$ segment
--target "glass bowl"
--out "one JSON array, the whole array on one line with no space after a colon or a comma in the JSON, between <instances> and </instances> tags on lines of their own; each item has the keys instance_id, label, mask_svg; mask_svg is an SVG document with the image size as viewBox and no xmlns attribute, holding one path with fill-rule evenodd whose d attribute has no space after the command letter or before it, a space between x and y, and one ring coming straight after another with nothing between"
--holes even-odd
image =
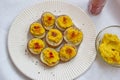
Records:
<instances>
[{"instance_id":1,"label":"glass bowl","mask_svg":"<svg viewBox=\"0 0 120 80\"><path fill-rule=\"evenodd\" d=\"M108 56L108 54L106 55L107 52L110 54L113 54L113 52L110 53L107 51L106 53L104 53L105 55L103 55L103 53L102 54L100 53L101 51L99 50L99 47L101 44L102 43L102 40L104 36L104 34L108 33L108 34L114 34L117 35L120 41L120 26L117 25L109 26L101 30L98 34L96 38L96 41L95 41L95 47L96 47L96 50L99 56L100 55L103 60L110 65L114 66L114 67L120 67L120 63L119 64L116 61L120 61L119 59L116 59L113 56ZM120 52L117 53L114 52L115 54L114 55L117 56L118 58L120 58ZM112 59L115 59L113 61L115 61L115 63L110 63L110 62ZM111 42L107 44L107 48L109 44L111 44ZM114 49L113 50L109 48L110 50L114 51ZM105 48L102 46L101 48ZM102 51L102 52L105 52L105 51ZM111 38L111 36L109 36ZM117 55L119 53L119 55ZM109 62L107 60L109 60ZM114 44L112 43L112 44ZM120 49L119 50L120 51ZM108 41L108 40L107 40ZM110 45L111 46L111 45ZM115 47L115 46L114 46ZM119 47L120 48L120 47ZM105 56L106 55L106 56ZM103 56L104 56L104 57Z\"/></svg>"}]
</instances>

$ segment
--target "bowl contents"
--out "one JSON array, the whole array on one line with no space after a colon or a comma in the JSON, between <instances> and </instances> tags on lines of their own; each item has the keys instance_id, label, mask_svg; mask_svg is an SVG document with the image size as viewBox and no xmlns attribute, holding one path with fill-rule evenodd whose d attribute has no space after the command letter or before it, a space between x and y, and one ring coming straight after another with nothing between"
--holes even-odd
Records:
<instances>
[{"instance_id":1,"label":"bowl contents","mask_svg":"<svg viewBox=\"0 0 120 80\"><path fill-rule=\"evenodd\" d=\"M40 53L45 46L45 44L43 40L36 38L32 38L34 39L29 40L27 47L28 45L28 50L33 54L40 54Z\"/></svg>"},{"instance_id":2,"label":"bowl contents","mask_svg":"<svg viewBox=\"0 0 120 80\"><path fill-rule=\"evenodd\" d=\"M116 34L113 34L105 33L103 37L99 46L99 50L100 54L105 61L110 64L120 64L120 40Z\"/></svg>"},{"instance_id":3,"label":"bowl contents","mask_svg":"<svg viewBox=\"0 0 120 80\"><path fill-rule=\"evenodd\" d=\"M46 48L41 52L40 57L41 61L48 66L54 66L59 63L60 58L59 60L59 54L55 49L51 48Z\"/></svg>"},{"instance_id":4,"label":"bowl contents","mask_svg":"<svg viewBox=\"0 0 120 80\"><path fill-rule=\"evenodd\" d=\"M29 52L33 54L39 54L35 56L37 56L39 55L41 62L47 65L48 66L54 66L58 64L59 62L60 61L65 62L69 61L74 58L77 54L77 50L79 46L82 41L83 37L83 35L82 31L78 28L76 27L71 18L67 15L62 15L56 16L50 12L46 12L42 14L40 19L37 21L33 22L30 26L29 32L33 37L33 38L29 40L27 45L28 47Z\"/></svg>"}]
</instances>

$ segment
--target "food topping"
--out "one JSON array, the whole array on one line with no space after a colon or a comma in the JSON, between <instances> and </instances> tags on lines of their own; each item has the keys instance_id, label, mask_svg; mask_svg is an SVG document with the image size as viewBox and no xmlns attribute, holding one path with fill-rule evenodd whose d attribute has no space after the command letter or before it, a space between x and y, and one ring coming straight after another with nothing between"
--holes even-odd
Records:
<instances>
[{"instance_id":1,"label":"food topping","mask_svg":"<svg viewBox=\"0 0 120 80\"><path fill-rule=\"evenodd\" d=\"M45 32L45 30L40 23L35 22L31 24L30 29L31 34L35 36L39 36L44 34Z\"/></svg>"},{"instance_id":2,"label":"food topping","mask_svg":"<svg viewBox=\"0 0 120 80\"><path fill-rule=\"evenodd\" d=\"M62 34L59 30L55 29L51 29L48 33L48 39L51 41L58 43L62 38Z\"/></svg>"},{"instance_id":3,"label":"food topping","mask_svg":"<svg viewBox=\"0 0 120 80\"><path fill-rule=\"evenodd\" d=\"M68 60L69 60L75 56L77 52L76 51L76 50L72 45L66 44L63 46L62 47L60 50L60 57L64 58Z\"/></svg>"},{"instance_id":4,"label":"food topping","mask_svg":"<svg viewBox=\"0 0 120 80\"><path fill-rule=\"evenodd\" d=\"M77 43L81 41L83 36L82 32L78 29L76 28L70 27L72 28L67 29L66 34L66 38L73 43Z\"/></svg>"},{"instance_id":5,"label":"food topping","mask_svg":"<svg viewBox=\"0 0 120 80\"><path fill-rule=\"evenodd\" d=\"M73 24L73 23L70 17L65 15L61 16L60 15L57 19L57 23L59 26L60 27L65 29L72 26Z\"/></svg>"},{"instance_id":6,"label":"food topping","mask_svg":"<svg viewBox=\"0 0 120 80\"><path fill-rule=\"evenodd\" d=\"M46 48L43 52L44 59L48 64L52 64L58 61L59 61L59 53L55 50L50 48Z\"/></svg>"},{"instance_id":7,"label":"food topping","mask_svg":"<svg viewBox=\"0 0 120 80\"><path fill-rule=\"evenodd\" d=\"M29 48L32 49L33 49L33 51L37 53L41 52L41 51L45 46L44 42L40 39L34 38L35 39L31 39L29 42Z\"/></svg>"},{"instance_id":8,"label":"food topping","mask_svg":"<svg viewBox=\"0 0 120 80\"><path fill-rule=\"evenodd\" d=\"M54 25L55 21L55 16L53 14L49 13L45 13L44 15L43 13L42 21L43 19L43 23L46 27L50 27Z\"/></svg>"}]
</instances>

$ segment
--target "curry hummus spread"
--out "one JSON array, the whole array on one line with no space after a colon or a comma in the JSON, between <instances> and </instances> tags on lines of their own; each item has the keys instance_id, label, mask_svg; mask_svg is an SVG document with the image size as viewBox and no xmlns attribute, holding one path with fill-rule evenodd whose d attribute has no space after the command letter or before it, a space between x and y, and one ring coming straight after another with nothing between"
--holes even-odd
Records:
<instances>
[{"instance_id":1,"label":"curry hummus spread","mask_svg":"<svg viewBox=\"0 0 120 80\"><path fill-rule=\"evenodd\" d=\"M99 50L101 55L106 62L110 64L120 64L120 40L117 35L113 34L105 33L99 46Z\"/></svg>"}]
</instances>

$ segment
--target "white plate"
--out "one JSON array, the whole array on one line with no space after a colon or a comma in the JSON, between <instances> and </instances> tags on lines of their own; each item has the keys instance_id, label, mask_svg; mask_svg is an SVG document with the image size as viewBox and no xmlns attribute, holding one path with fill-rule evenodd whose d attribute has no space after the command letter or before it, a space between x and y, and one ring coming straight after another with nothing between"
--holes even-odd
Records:
<instances>
[{"instance_id":1,"label":"white plate","mask_svg":"<svg viewBox=\"0 0 120 80\"><path fill-rule=\"evenodd\" d=\"M35 5L21 12L15 19L9 31L8 40L8 47L10 56L12 60L15 65L23 74L32 79L36 79L45 80L49 79L50 80L69 80L74 79L83 73L90 67L94 60L96 56L95 47L95 34L96 30L94 25L90 18L79 8L67 3L58 1L46 1L48 2L43 2ZM83 31L84 37L82 43L79 48L78 53L75 58L70 61L65 63L61 63L54 67L50 68L45 67L40 61L33 56L27 53L26 50L27 43L28 39L28 32L30 24L39 19L40 18L42 13L46 11L49 11L56 15L65 14L70 16L75 24L79 28Z\"/></svg>"}]
</instances>

